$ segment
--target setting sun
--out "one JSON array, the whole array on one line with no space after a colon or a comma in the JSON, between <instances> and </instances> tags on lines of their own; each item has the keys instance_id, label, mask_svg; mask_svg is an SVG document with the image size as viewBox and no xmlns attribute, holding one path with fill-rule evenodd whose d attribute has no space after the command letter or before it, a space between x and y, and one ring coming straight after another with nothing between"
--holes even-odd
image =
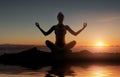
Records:
<instances>
[{"instance_id":1,"label":"setting sun","mask_svg":"<svg viewBox=\"0 0 120 77\"><path fill-rule=\"evenodd\" d=\"M100 47L106 46L110 46L110 44L108 44L102 41L98 42L94 45Z\"/></svg>"},{"instance_id":2,"label":"setting sun","mask_svg":"<svg viewBox=\"0 0 120 77\"><path fill-rule=\"evenodd\" d=\"M106 45L102 42L98 42L96 46L104 46Z\"/></svg>"}]
</instances>

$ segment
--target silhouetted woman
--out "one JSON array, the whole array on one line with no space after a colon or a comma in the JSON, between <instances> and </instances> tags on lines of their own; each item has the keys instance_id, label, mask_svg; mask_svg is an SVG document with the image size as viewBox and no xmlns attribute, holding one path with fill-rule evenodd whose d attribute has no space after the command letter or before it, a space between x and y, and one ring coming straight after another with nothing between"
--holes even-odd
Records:
<instances>
[{"instance_id":1,"label":"silhouetted woman","mask_svg":"<svg viewBox=\"0 0 120 77\"><path fill-rule=\"evenodd\" d=\"M66 31L69 31L71 34L76 36L77 35L87 26L87 23L85 23L83 24L83 28L76 32L75 32L67 25L65 25L63 24L64 16L60 11L57 16L58 22L58 24L53 26L46 32L38 25L40 24L36 22L35 24L45 36L48 35L54 31L56 36L56 40L55 44L48 40L46 41L46 45L51 49L53 53L55 53L59 50L65 50L63 49L67 50L70 50L76 43L77 42L73 41L67 44L65 44L65 39Z\"/></svg>"}]
</instances>

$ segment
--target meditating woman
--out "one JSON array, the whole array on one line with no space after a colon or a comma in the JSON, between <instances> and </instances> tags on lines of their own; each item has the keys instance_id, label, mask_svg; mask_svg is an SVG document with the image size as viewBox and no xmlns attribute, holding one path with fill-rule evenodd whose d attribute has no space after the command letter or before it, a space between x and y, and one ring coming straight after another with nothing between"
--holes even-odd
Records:
<instances>
[{"instance_id":1,"label":"meditating woman","mask_svg":"<svg viewBox=\"0 0 120 77\"><path fill-rule=\"evenodd\" d=\"M56 39L55 44L48 40L46 40L46 45L51 49L52 53L57 53L59 51L63 52L61 51L65 50L69 50L73 47L75 47L73 46L77 43L74 41L73 41L67 44L65 43L65 39L66 31L70 32L71 34L76 36L77 35L82 31L84 30L87 25L87 23L85 23L83 24L83 28L79 30L76 32L71 29L68 25L65 25L63 24L64 16L60 11L57 16L58 22L58 24L53 26L46 32L38 25L40 24L36 22L35 24L39 29L45 36L48 35L54 31L55 33L56 38L55 36Z\"/></svg>"}]
</instances>

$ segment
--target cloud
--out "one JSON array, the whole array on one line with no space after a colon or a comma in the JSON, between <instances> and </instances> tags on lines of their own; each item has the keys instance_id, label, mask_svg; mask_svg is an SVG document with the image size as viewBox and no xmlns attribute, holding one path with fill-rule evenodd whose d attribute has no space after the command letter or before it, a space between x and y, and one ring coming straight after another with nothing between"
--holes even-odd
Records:
<instances>
[{"instance_id":1,"label":"cloud","mask_svg":"<svg viewBox=\"0 0 120 77\"><path fill-rule=\"evenodd\" d=\"M107 17L105 18L106 17L102 18L99 20L97 20L99 21L97 22L108 23L120 20L120 17Z\"/></svg>"}]
</instances>

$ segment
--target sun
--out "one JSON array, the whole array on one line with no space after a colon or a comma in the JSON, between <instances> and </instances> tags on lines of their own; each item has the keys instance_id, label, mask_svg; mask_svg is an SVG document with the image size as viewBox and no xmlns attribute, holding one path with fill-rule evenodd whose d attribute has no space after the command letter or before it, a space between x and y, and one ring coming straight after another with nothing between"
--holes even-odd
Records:
<instances>
[{"instance_id":1,"label":"sun","mask_svg":"<svg viewBox=\"0 0 120 77\"><path fill-rule=\"evenodd\" d=\"M101 46L99 47L104 46L106 45L102 42L99 42L95 45L97 46Z\"/></svg>"}]
</instances>

